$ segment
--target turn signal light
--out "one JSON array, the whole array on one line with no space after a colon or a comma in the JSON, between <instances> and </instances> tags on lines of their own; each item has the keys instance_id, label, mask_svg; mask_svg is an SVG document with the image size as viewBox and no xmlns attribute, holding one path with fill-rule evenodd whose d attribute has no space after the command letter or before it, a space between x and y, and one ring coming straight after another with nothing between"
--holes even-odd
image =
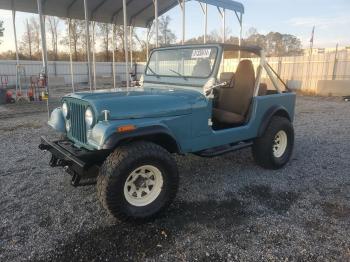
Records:
<instances>
[{"instance_id":1,"label":"turn signal light","mask_svg":"<svg viewBox=\"0 0 350 262\"><path fill-rule=\"evenodd\" d=\"M122 126L118 127L117 131L120 133L125 132L129 132L134 130L137 128L133 125L124 125L126 126Z\"/></svg>"}]
</instances>

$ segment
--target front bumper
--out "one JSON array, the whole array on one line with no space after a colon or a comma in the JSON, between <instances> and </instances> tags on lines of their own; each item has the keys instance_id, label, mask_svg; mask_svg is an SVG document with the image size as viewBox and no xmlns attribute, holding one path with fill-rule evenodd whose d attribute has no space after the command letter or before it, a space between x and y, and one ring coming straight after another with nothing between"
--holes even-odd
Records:
<instances>
[{"instance_id":1,"label":"front bumper","mask_svg":"<svg viewBox=\"0 0 350 262\"><path fill-rule=\"evenodd\" d=\"M46 137L41 137L41 142L39 145L39 150L45 150L49 151L52 155L50 162L51 167L62 166L67 167L70 172L72 171L80 176L84 176L89 169L95 166L100 166L104 161L111 151L109 150L100 150L90 151L83 148L77 148L74 143L68 140L64 140L50 141Z\"/></svg>"}]
</instances>

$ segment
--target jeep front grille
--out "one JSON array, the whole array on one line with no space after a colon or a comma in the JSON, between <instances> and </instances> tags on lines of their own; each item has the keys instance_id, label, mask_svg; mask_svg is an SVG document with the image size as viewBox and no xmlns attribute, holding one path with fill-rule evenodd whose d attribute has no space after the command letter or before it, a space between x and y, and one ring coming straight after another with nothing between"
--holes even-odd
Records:
<instances>
[{"instance_id":1,"label":"jeep front grille","mask_svg":"<svg viewBox=\"0 0 350 262\"><path fill-rule=\"evenodd\" d=\"M87 107L86 105L83 105L79 103L75 103L74 101L69 101L68 103L70 110L70 114L71 128L69 133L71 136L73 138L79 142L82 143L86 143L87 141L86 132L85 115L85 111Z\"/></svg>"}]
</instances>

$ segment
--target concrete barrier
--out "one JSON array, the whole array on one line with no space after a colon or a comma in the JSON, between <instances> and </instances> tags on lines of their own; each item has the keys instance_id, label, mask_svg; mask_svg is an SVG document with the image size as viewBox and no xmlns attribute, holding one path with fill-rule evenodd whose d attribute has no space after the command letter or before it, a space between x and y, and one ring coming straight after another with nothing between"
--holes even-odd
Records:
<instances>
[{"instance_id":1,"label":"concrete barrier","mask_svg":"<svg viewBox=\"0 0 350 262\"><path fill-rule=\"evenodd\" d=\"M294 91L300 91L302 87L302 81L298 80L287 80L287 83L286 84L288 88Z\"/></svg>"},{"instance_id":2,"label":"concrete barrier","mask_svg":"<svg viewBox=\"0 0 350 262\"><path fill-rule=\"evenodd\" d=\"M350 80L319 80L317 86L316 94L322 96L350 96Z\"/></svg>"}]
</instances>

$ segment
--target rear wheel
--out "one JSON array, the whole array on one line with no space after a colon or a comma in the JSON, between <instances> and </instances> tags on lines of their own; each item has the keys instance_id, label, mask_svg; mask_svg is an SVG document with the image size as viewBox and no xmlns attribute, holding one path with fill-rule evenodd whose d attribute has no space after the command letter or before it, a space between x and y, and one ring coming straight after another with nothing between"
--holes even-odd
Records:
<instances>
[{"instance_id":1,"label":"rear wheel","mask_svg":"<svg viewBox=\"0 0 350 262\"><path fill-rule=\"evenodd\" d=\"M109 157L108 157L102 166L98 177L97 186L98 197L102 204L112 215L121 220L133 220L141 223L154 217L167 207L172 201L176 194L178 186L178 172L176 164L170 153L163 148L155 144L147 142L137 142L117 148Z\"/></svg>"},{"instance_id":2,"label":"rear wheel","mask_svg":"<svg viewBox=\"0 0 350 262\"><path fill-rule=\"evenodd\" d=\"M294 131L293 127L291 123L287 118L277 116L273 116L267 128L262 136L256 139L255 139L252 150L255 161L261 166L265 168L272 169L277 169L283 167L289 160L292 154L294 143Z\"/></svg>"}]
</instances>

